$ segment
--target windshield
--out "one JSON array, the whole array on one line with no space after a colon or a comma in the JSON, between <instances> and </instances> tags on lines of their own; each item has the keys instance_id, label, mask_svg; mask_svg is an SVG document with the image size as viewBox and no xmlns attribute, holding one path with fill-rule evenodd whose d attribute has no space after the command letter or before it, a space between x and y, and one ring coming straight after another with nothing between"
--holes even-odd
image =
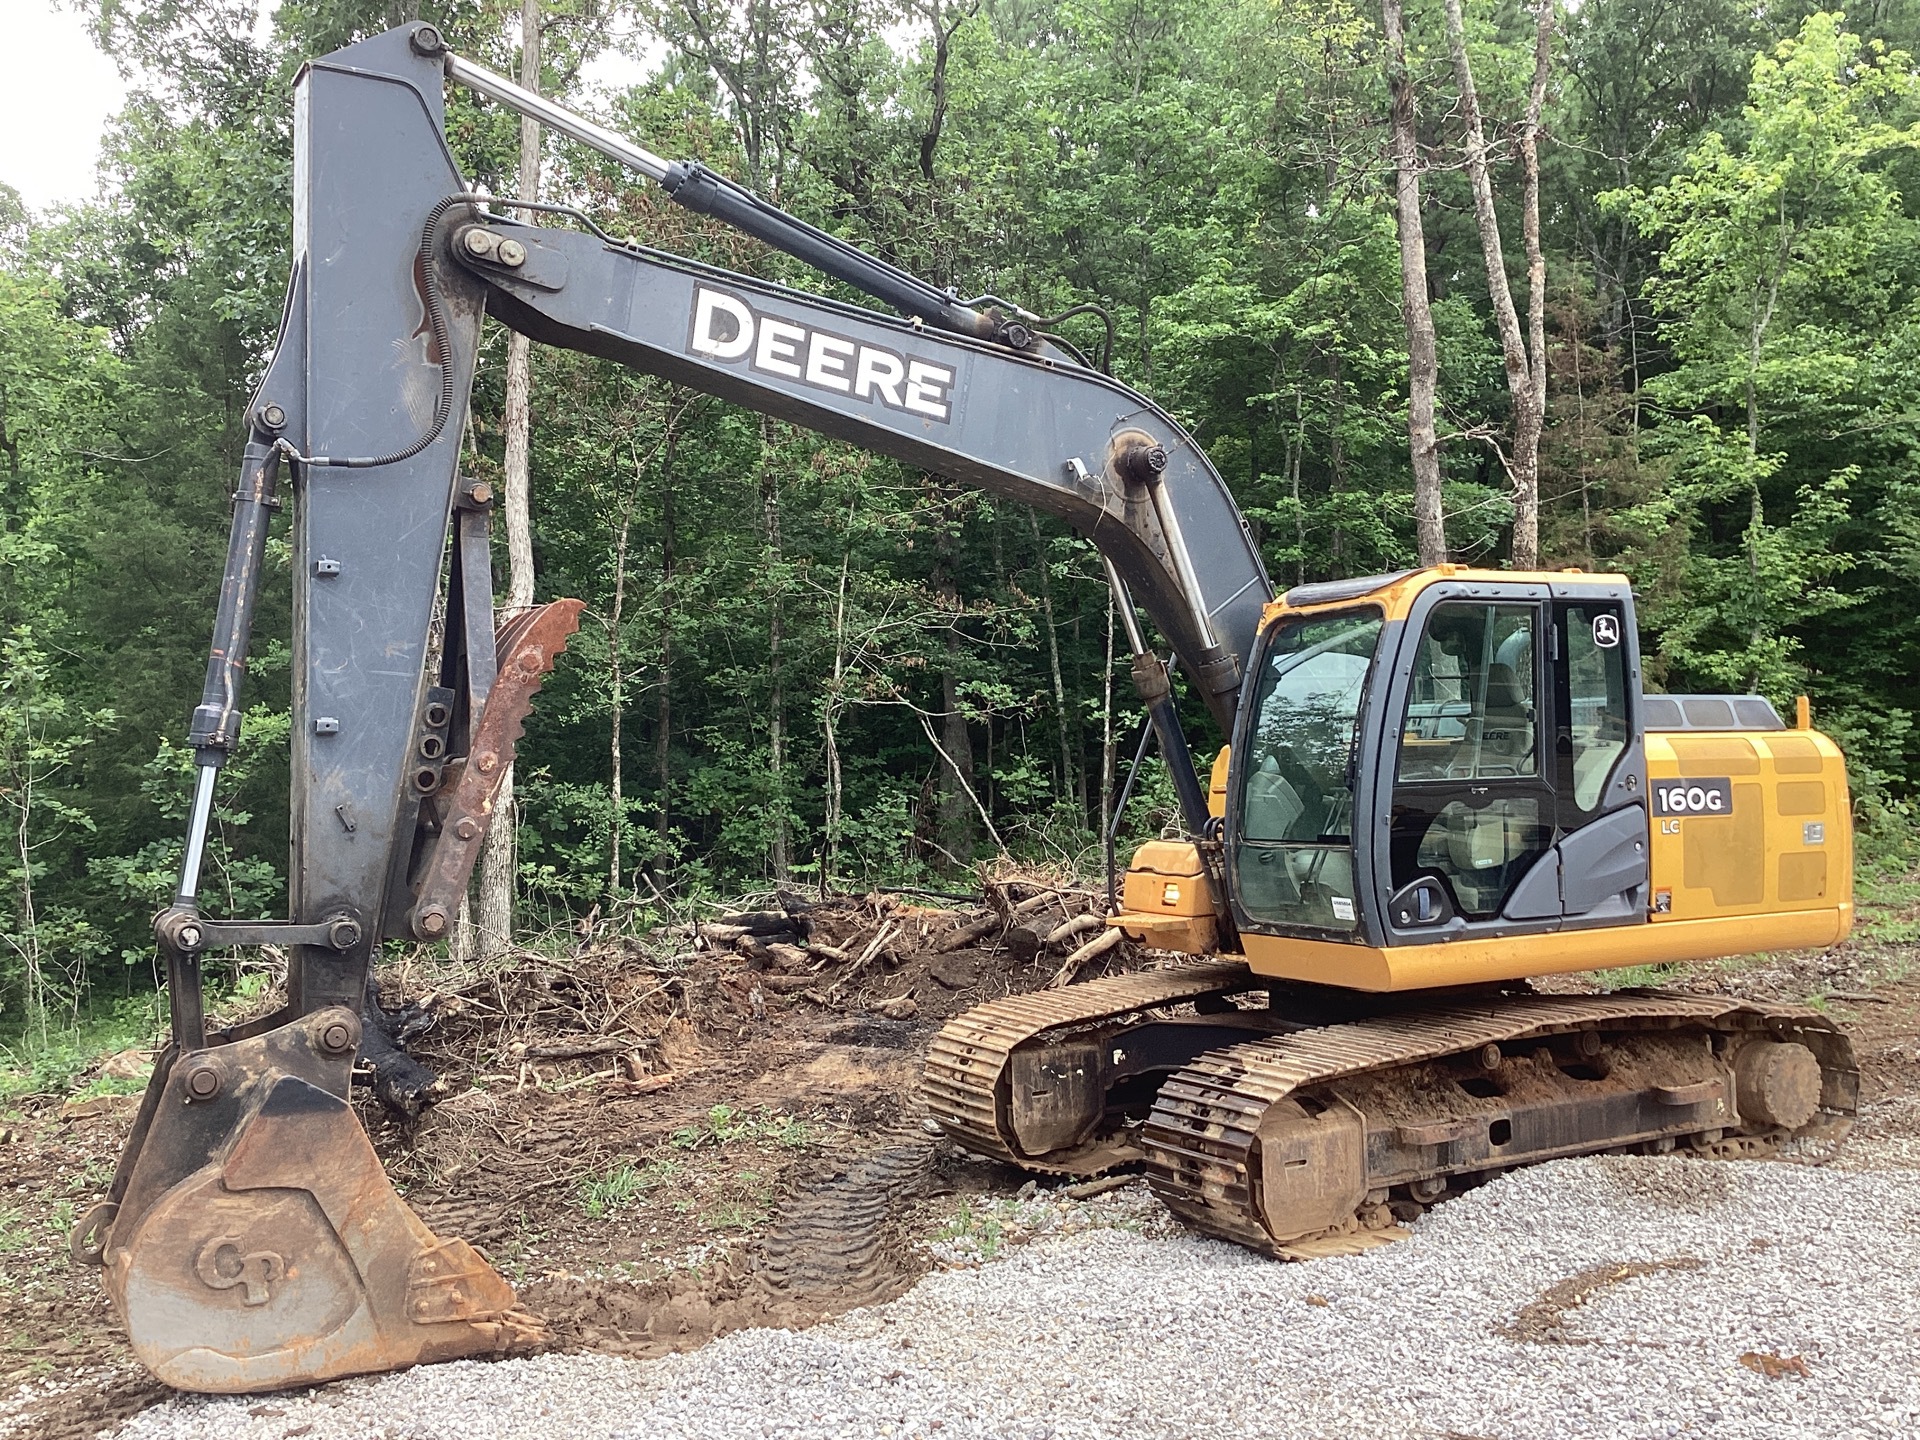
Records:
<instances>
[{"instance_id":1,"label":"windshield","mask_svg":"<svg viewBox=\"0 0 1920 1440\"><path fill-rule=\"evenodd\" d=\"M1236 894L1252 920L1350 931L1358 921L1352 859L1353 771L1359 714L1383 621L1378 612L1366 609L1285 621L1272 632L1259 664L1253 719L1241 772Z\"/></svg>"}]
</instances>

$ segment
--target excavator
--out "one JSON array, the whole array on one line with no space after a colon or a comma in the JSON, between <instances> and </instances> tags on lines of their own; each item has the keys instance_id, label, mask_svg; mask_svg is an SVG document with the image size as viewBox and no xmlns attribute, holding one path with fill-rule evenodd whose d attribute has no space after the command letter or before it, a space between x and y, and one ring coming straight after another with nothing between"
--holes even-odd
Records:
<instances>
[{"instance_id":1,"label":"excavator","mask_svg":"<svg viewBox=\"0 0 1920 1440\"><path fill-rule=\"evenodd\" d=\"M73 1255L98 1267L136 1355L162 1382L191 1391L253 1392L526 1346L540 1329L482 1253L430 1231L396 1194L349 1103L372 961L382 942L447 938L534 696L581 614L563 598L496 622L489 556L490 487L461 476L461 443L485 315L537 340L612 360L1048 512L1099 549L1126 625L1134 676L1178 799L1181 833L1138 850L1109 924L1175 959L1162 967L986 1003L932 1038L922 1093L933 1119L966 1149L1045 1175L1090 1175L1132 1164L1190 1226L1280 1257L1336 1253L1384 1241L1442 1196L1531 1161L1614 1150L1747 1157L1847 1129L1859 1087L1849 1041L1821 1014L1697 994L1541 987L1543 976L1836 943L1851 926L1851 815L1842 755L1800 708L1789 727L1762 697L1645 694L1632 593L1621 575L1435 568L1273 590L1246 522L1199 444L1162 410L1094 365L1045 318L990 295L964 301L785 213L695 161L670 162L454 53L432 24L411 23L308 63L296 81L292 268L278 340L251 402L205 687L189 732L197 768L179 889L155 923L172 1025L106 1198L74 1227ZM634 168L681 205L782 250L892 313L712 268L614 236L568 205L487 198L462 177L443 135L447 83L460 84ZM291 500L292 678L290 915L243 920L203 914L198 886L217 777L239 740L242 686L273 514ZM201 968L209 952L273 945L288 955L284 1007L231 1029L208 1027ZM1136 613L1143 610L1226 742L1202 784L1169 681Z\"/></svg>"}]
</instances>

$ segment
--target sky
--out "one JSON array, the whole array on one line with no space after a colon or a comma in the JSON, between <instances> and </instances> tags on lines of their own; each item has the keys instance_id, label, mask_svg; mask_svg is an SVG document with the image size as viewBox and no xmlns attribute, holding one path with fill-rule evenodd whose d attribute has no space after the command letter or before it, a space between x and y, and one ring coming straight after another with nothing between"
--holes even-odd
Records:
<instances>
[{"instance_id":1,"label":"sky","mask_svg":"<svg viewBox=\"0 0 1920 1440\"><path fill-rule=\"evenodd\" d=\"M126 89L112 62L93 45L78 14L54 7L49 0L0 0L0 155L0 181L14 187L34 210L91 197L96 189L95 164L105 121L123 105Z\"/></svg>"},{"instance_id":2,"label":"sky","mask_svg":"<svg viewBox=\"0 0 1920 1440\"><path fill-rule=\"evenodd\" d=\"M96 160L105 123L123 105L128 88L111 61L94 46L79 15L48 0L0 0L0 182L13 186L35 211L92 198L97 189ZM588 86L631 84L641 77L643 66L614 52L590 64L582 78Z\"/></svg>"}]
</instances>

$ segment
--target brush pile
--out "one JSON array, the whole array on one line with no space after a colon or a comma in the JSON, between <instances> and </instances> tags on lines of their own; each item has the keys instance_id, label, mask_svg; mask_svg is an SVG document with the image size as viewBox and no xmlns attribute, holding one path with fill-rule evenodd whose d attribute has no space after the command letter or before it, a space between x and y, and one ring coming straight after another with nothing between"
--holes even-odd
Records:
<instances>
[{"instance_id":1,"label":"brush pile","mask_svg":"<svg viewBox=\"0 0 1920 1440\"><path fill-rule=\"evenodd\" d=\"M696 952L738 957L766 994L792 996L830 1008L863 1008L889 1019L904 1020L920 1014L932 986L951 994L979 989L995 974L994 994L1035 987L1034 968L1059 962L1044 983L1057 986L1070 982L1091 962L1117 953L1125 942L1119 931L1108 927L1092 890L1029 877L987 881L982 904L961 909L916 903L910 893L888 892L811 901L787 891L775 894L775 908L728 912L693 928Z\"/></svg>"},{"instance_id":2,"label":"brush pile","mask_svg":"<svg viewBox=\"0 0 1920 1440\"><path fill-rule=\"evenodd\" d=\"M849 1015L932 1026L983 1000L1135 967L1143 952L1106 923L1100 895L1072 880L1018 873L987 880L977 905L923 892L883 892L818 899L783 890L759 899L753 908L734 908L635 937L583 926L568 955L526 953L509 969L447 973L424 956L385 973L368 1014L370 1089L389 1114L410 1120L449 1091L437 1075L545 1086L597 1082L613 1091L645 1093L681 1069L674 1049L795 1029Z\"/></svg>"}]
</instances>

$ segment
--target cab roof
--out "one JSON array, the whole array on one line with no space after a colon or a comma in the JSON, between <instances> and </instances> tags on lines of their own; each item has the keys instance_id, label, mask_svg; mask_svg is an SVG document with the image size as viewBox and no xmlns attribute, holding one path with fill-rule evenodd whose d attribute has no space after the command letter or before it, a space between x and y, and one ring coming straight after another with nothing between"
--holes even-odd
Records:
<instances>
[{"instance_id":1,"label":"cab roof","mask_svg":"<svg viewBox=\"0 0 1920 1440\"><path fill-rule=\"evenodd\" d=\"M1381 604L1389 619L1405 618L1418 594L1432 584L1447 581L1483 586L1499 585L1524 586L1552 585L1565 588L1570 582L1610 587L1627 587L1630 583L1625 575L1608 572L1590 572L1577 568L1549 571L1521 571L1482 569L1450 563L1383 574L1299 585L1291 588L1266 607L1262 623L1270 622L1281 614L1368 599Z\"/></svg>"}]
</instances>

